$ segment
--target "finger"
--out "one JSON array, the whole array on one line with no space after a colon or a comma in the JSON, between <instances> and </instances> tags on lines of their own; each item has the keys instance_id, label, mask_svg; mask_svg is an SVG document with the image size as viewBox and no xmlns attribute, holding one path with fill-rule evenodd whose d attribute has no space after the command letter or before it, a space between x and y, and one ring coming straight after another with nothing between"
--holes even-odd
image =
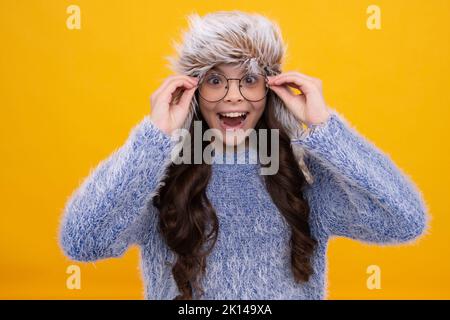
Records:
<instances>
[{"instance_id":1,"label":"finger","mask_svg":"<svg viewBox=\"0 0 450 320\"><path fill-rule=\"evenodd\" d=\"M304 95L297 95L292 92L288 87L284 86L274 86L270 88L286 103L291 103L293 99L300 98L302 102L306 102L306 99Z\"/></svg>"},{"instance_id":2,"label":"finger","mask_svg":"<svg viewBox=\"0 0 450 320\"><path fill-rule=\"evenodd\" d=\"M296 76L301 77L307 81L311 82L312 83L317 86L321 91L322 89L322 82L320 79L311 77L304 74L297 72L293 71L291 72L287 72L274 77L269 80L269 83L273 83L273 81L279 79L279 77L283 76Z\"/></svg>"},{"instance_id":3,"label":"finger","mask_svg":"<svg viewBox=\"0 0 450 320\"><path fill-rule=\"evenodd\" d=\"M300 77L308 81L314 82L314 78L311 77L297 72L288 72L277 75L271 80L277 80L284 77L289 76L295 76Z\"/></svg>"},{"instance_id":4,"label":"finger","mask_svg":"<svg viewBox=\"0 0 450 320\"><path fill-rule=\"evenodd\" d=\"M194 79L197 79L192 77L181 75L173 75L175 76L170 76L167 78L165 80L161 86L155 91L153 95L156 97L161 94L161 92L165 91L169 85L170 86L175 80L175 82L180 80L181 79L187 80L188 81L195 85L197 84L197 80Z\"/></svg>"},{"instance_id":5,"label":"finger","mask_svg":"<svg viewBox=\"0 0 450 320\"><path fill-rule=\"evenodd\" d=\"M189 81L185 79L176 79L178 80L171 81L167 86L160 94L160 99L169 104L170 104L171 101L173 97L173 94L178 88L183 89L191 89L196 87L196 85L194 85Z\"/></svg>"},{"instance_id":6,"label":"finger","mask_svg":"<svg viewBox=\"0 0 450 320\"><path fill-rule=\"evenodd\" d=\"M181 107L189 106L192 98L197 88L196 86L192 88L184 91L182 96L178 104ZM187 107L186 109L188 109Z\"/></svg>"},{"instance_id":7,"label":"finger","mask_svg":"<svg viewBox=\"0 0 450 320\"><path fill-rule=\"evenodd\" d=\"M273 81L272 85L287 85L292 86L297 89L301 90L303 93L308 94L318 90L318 88L316 84L309 80L304 78L297 75L283 75Z\"/></svg>"},{"instance_id":8,"label":"finger","mask_svg":"<svg viewBox=\"0 0 450 320\"><path fill-rule=\"evenodd\" d=\"M172 83L181 79L185 79L193 83L194 85L197 84L197 81L190 77L182 75L174 75L176 76L171 76L167 78L166 79L163 83L158 90L156 90L154 95L156 96L160 94L162 92Z\"/></svg>"},{"instance_id":9,"label":"finger","mask_svg":"<svg viewBox=\"0 0 450 320\"><path fill-rule=\"evenodd\" d=\"M306 79L315 82L313 81L320 80L308 75L295 71L289 71L278 75L274 77L275 79L279 77L279 76L290 75L297 75Z\"/></svg>"}]
</instances>

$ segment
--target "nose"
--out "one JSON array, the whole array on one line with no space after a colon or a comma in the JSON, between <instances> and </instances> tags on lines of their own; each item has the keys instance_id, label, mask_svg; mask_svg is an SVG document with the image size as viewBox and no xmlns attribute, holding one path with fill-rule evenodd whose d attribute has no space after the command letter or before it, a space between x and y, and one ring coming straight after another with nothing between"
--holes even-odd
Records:
<instances>
[{"instance_id":1,"label":"nose","mask_svg":"<svg viewBox=\"0 0 450 320\"><path fill-rule=\"evenodd\" d=\"M224 97L224 101L231 102L235 101L239 102L243 100L243 98L240 92L239 87L240 83L239 80L235 79L232 79L228 80L228 90L226 96Z\"/></svg>"}]
</instances>

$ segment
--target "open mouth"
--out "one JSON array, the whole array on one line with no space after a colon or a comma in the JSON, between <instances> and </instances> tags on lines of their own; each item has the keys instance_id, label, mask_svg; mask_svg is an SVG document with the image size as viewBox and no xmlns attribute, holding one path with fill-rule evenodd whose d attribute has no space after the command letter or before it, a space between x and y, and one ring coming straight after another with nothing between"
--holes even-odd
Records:
<instances>
[{"instance_id":1,"label":"open mouth","mask_svg":"<svg viewBox=\"0 0 450 320\"><path fill-rule=\"evenodd\" d=\"M247 118L248 112L229 112L227 113L218 113L219 121L222 128L222 129L227 130L236 130L244 127L246 118Z\"/></svg>"}]
</instances>

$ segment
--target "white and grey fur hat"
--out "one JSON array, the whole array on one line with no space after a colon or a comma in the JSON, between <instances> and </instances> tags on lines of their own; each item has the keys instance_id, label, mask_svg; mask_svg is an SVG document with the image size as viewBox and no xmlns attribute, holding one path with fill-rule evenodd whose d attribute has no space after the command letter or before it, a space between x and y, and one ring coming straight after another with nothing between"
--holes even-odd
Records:
<instances>
[{"instance_id":1,"label":"white and grey fur hat","mask_svg":"<svg viewBox=\"0 0 450 320\"><path fill-rule=\"evenodd\" d=\"M175 73L191 76L202 76L210 69L219 64L240 64L246 71L257 72L263 72L268 75L276 75L281 73L282 67L287 51L287 45L283 41L280 29L277 24L266 17L256 13L249 13L237 10L231 11L218 11L206 14L202 18L196 13L190 14L188 18L189 30L183 32L182 43L172 42L178 56L170 56L166 57L169 63L168 67ZM304 135L306 128L301 122L297 121L278 96L274 94L267 97L274 106L276 116L291 139ZM313 179L304 161L304 150L299 144L292 144L294 154L308 183L312 183ZM191 99L190 111L182 128L189 130L194 115L198 110L198 102L195 95Z\"/></svg>"}]
</instances>

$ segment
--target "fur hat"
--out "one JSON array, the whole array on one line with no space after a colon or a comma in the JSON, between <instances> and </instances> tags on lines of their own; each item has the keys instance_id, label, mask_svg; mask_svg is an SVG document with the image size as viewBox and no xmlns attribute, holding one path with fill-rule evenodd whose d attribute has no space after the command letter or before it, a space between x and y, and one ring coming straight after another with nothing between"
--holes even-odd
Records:
<instances>
[{"instance_id":1,"label":"fur hat","mask_svg":"<svg viewBox=\"0 0 450 320\"><path fill-rule=\"evenodd\" d=\"M287 46L283 41L279 25L259 14L235 10L231 11L219 11L207 14L202 17L195 13L188 16L189 30L183 32L183 43L172 42L177 54L176 58L168 55L169 68L175 73L191 76L202 76L210 69L219 64L238 64L247 71L254 72L262 72L269 76L280 74L282 69L282 63L287 51ZM304 135L306 130L304 125L296 119L276 94L272 94L267 97L275 107L275 115L289 135L291 139ZM294 154L308 183L312 183L313 179L304 162L304 150L299 144L292 144ZM182 128L189 130L194 115L198 110L198 101L194 95L191 101L190 111Z\"/></svg>"}]
</instances>

